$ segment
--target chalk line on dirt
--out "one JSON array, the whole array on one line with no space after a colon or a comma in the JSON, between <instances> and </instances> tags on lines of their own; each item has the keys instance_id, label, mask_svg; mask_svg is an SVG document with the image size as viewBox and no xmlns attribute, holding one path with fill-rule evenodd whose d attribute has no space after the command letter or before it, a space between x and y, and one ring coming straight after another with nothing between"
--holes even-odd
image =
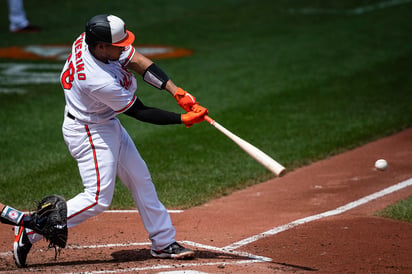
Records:
<instances>
[{"instance_id":1,"label":"chalk line on dirt","mask_svg":"<svg viewBox=\"0 0 412 274\"><path fill-rule=\"evenodd\" d=\"M150 270L171 269L176 269L176 264L171 264L173 265L156 265L145 267L140 267L123 269L109 270L94 271L86 272L70 272L64 274L67 274L84 273L91 274L112 273L131 272L146 271ZM226 262L220 262L198 263L187 263L179 264L179 267L186 269L190 267L208 266L225 265L237 265L250 263L254 263L257 261L255 260L240 260L242 261ZM183 269L181 273L186 273Z\"/></svg>"},{"instance_id":2,"label":"chalk line on dirt","mask_svg":"<svg viewBox=\"0 0 412 274\"><path fill-rule=\"evenodd\" d=\"M138 210L107 210L105 211L103 212L105 213L139 213ZM185 211L183 210L167 210L169 214L170 213L182 213Z\"/></svg>"},{"instance_id":3,"label":"chalk line on dirt","mask_svg":"<svg viewBox=\"0 0 412 274\"><path fill-rule=\"evenodd\" d=\"M367 203L371 201L392 193L407 187L412 186L412 178L384 189L380 191L364 197L358 200L337 208L333 210L328 211L318 214L299 219L284 225L276 227L265 232L261 233L231 244L223 248L225 250L234 250L263 238L274 235L300 225L331 216L337 215Z\"/></svg>"}]
</instances>

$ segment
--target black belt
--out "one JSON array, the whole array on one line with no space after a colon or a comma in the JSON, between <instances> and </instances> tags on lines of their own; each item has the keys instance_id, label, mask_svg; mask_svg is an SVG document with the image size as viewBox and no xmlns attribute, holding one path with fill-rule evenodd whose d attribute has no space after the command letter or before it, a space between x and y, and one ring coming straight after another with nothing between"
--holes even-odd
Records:
<instances>
[{"instance_id":1,"label":"black belt","mask_svg":"<svg viewBox=\"0 0 412 274\"><path fill-rule=\"evenodd\" d=\"M73 120L75 120L75 118L72 114L68 112L67 115L67 117Z\"/></svg>"}]
</instances>

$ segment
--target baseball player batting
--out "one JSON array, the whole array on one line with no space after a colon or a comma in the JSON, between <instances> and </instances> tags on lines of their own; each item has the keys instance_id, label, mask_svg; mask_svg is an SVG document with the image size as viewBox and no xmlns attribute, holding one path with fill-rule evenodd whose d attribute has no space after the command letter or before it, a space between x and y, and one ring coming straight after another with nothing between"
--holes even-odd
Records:
<instances>
[{"instance_id":1,"label":"baseball player batting","mask_svg":"<svg viewBox=\"0 0 412 274\"><path fill-rule=\"evenodd\" d=\"M147 166L138 151L133 141L116 116L122 113L141 121L160 125L183 124L187 127L202 122L208 113L207 109L199 105L194 97L174 84L163 70L150 60L135 50L132 44L135 38L133 33L127 30L122 18L112 15L103 14L92 17L87 23L85 31L73 43L71 53L64 66L61 75L61 84L64 90L66 103L62 129L65 142L73 158L77 161L85 191L67 201L67 227L72 227L108 209L112 200L117 176L130 191L152 244L151 255L157 258L166 258L185 259L194 257L194 251L180 245L175 239L175 229L172 224L169 214L164 206L159 200ZM136 96L137 82L132 70L142 76L144 81L157 88L168 91L187 113L181 114L147 106ZM16 262L19 267L27 266L26 259L32 244L42 239L40 235L26 228L15 241L14 254L20 254Z\"/></svg>"}]
</instances>

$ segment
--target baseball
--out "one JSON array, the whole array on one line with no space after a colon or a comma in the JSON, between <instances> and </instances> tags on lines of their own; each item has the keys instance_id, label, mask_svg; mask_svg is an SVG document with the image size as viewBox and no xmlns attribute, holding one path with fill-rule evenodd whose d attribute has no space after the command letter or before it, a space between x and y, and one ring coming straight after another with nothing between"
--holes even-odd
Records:
<instances>
[{"instance_id":1,"label":"baseball","mask_svg":"<svg viewBox=\"0 0 412 274\"><path fill-rule=\"evenodd\" d=\"M382 170L382 171L386 169L388 166L388 165L387 161L383 159L380 159L376 161L375 164L375 168L378 170Z\"/></svg>"}]
</instances>

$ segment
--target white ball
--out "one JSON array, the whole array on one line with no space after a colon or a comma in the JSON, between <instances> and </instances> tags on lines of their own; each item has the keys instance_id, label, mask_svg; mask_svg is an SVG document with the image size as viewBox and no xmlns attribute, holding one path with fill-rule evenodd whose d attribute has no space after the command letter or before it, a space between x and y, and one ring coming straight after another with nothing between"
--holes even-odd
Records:
<instances>
[{"instance_id":1,"label":"white ball","mask_svg":"<svg viewBox=\"0 0 412 274\"><path fill-rule=\"evenodd\" d=\"M380 159L376 161L375 164L375 168L378 170L382 170L382 171L386 169L388 166L388 165L387 161L383 159Z\"/></svg>"}]
</instances>

